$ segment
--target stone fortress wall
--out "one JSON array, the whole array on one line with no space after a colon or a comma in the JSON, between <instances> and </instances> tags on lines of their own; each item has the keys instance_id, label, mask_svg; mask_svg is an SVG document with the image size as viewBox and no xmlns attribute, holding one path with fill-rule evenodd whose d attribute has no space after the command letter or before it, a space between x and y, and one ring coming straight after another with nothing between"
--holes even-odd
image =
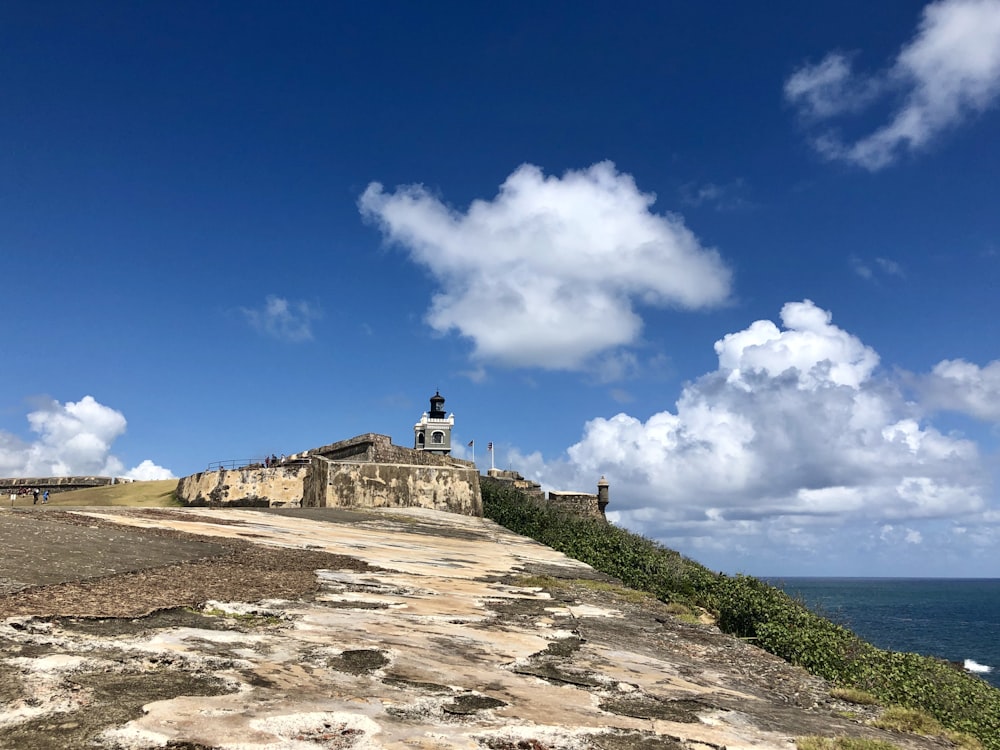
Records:
<instances>
[{"instance_id":1,"label":"stone fortress wall","mask_svg":"<svg viewBox=\"0 0 1000 750\"><path fill-rule=\"evenodd\" d=\"M295 454L276 466L256 466L202 472L179 480L177 498L188 505L341 507L349 508L396 507L423 507L481 517L482 509L478 470L471 462L394 445L388 436L369 433Z\"/></svg>"},{"instance_id":2,"label":"stone fortress wall","mask_svg":"<svg viewBox=\"0 0 1000 750\"><path fill-rule=\"evenodd\" d=\"M607 483L599 484L598 494L550 491L546 497L538 484L526 479L516 472L492 469L482 478L474 463L454 457L393 445L389 436L371 433L366 434L292 455L276 466L247 466L242 468L209 470L180 479L176 494L181 503L192 506L284 506L366 508L389 507L421 507L480 517L483 513L480 482L495 482L514 487L537 499L559 505L575 514L605 520L604 509L607 504Z\"/></svg>"},{"instance_id":3,"label":"stone fortress wall","mask_svg":"<svg viewBox=\"0 0 1000 750\"><path fill-rule=\"evenodd\" d=\"M309 468L308 464L286 464L273 467L254 465L240 468L211 470L190 475L179 480L176 495L177 499L187 505L196 506L236 506L249 507L294 506L300 505L303 492L303 484Z\"/></svg>"}]
</instances>

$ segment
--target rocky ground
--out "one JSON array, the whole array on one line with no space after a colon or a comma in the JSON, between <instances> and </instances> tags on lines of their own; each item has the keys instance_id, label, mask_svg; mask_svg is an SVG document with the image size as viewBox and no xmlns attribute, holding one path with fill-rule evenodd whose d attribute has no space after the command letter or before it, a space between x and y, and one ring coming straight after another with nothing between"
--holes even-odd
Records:
<instances>
[{"instance_id":1,"label":"rocky ground","mask_svg":"<svg viewBox=\"0 0 1000 750\"><path fill-rule=\"evenodd\" d=\"M913 750L947 747L932 740L892 734L866 726L863 710L831 699L826 683L712 627L681 620L660 603L626 590L588 567L481 519L414 509L359 513L337 510L33 509L0 511L0 748L161 748L188 749L442 748L545 750L642 748L646 750L793 750L797 736L813 735L881 738Z\"/></svg>"}]
</instances>

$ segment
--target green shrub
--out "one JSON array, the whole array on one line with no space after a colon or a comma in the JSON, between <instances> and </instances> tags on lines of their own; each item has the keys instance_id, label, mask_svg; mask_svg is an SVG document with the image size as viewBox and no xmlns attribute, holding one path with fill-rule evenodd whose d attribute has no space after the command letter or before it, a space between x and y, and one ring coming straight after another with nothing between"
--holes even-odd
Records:
<instances>
[{"instance_id":1,"label":"green shrub","mask_svg":"<svg viewBox=\"0 0 1000 750\"><path fill-rule=\"evenodd\" d=\"M857 705L875 705L879 702L874 696L867 692L854 688L834 688L831 692L832 697Z\"/></svg>"}]
</instances>

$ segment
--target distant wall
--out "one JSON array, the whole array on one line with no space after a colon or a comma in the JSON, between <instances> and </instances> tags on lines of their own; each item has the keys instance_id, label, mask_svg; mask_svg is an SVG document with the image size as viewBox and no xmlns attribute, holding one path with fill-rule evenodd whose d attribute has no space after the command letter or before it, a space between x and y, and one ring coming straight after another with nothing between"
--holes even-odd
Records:
<instances>
[{"instance_id":1,"label":"distant wall","mask_svg":"<svg viewBox=\"0 0 1000 750\"><path fill-rule=\"evenodd\" d=\"M265 468L261 467L201 472L181 479L178 484L177 498L186 505L200 506L211 505L265 507L272 506L296 506L301 503L303 495L303 481L308 472L309 467L305 465L280 466Z\"/></svg>"},{"instance_id":2,"label":"distant wall","mask_svg":"<svg viewBox=\"0 0 1000 750\"><path fill-rule=\"evenodd\" d=\"M112 477L86 476L72 476L68 477L28 478L0 478L0 493L9 493L12 489L19 492L23 489L29 489L37 488L42 491L48 489L51 493L110 485L120 482L133 480L124 480Z\"/></svg>"},{"instance_id":3,"label":"distant wall","mask_svg":"<svg viewBox=\"0 0 1000 750\"><path fill-rule=\"evenodd\" d=\"M517 471L509 470L490 469L487 473L487 478L502 485L512 487L527 495L542 498L544 497L544 493L539 483L526 479Z\"/></svg>"},{"instance_id":4,"label":"distant wall","mask_svg":"<svg viewBox=\"0 0 1000 750\"><path fill-rule=\"evenodd\" d=\"M548 496L548 502L558 506L581 517L588 517L603 520L607 520L599 505L597 494L556 491L549 491Z\"/></svg>"},{"instance_id":5,"label":"distant wall","mask_svg":"<svg viewBox=\"0 0 1000 750\"><path fill-rule=\"evenodd\" d=\"M575 515L606 521L604 510L607 504L607 495L602 499L599 494L558 491L550 491L546 497L538 483L526 479L515 471L503 471L494 469L489 471L487 476L481 478L482 483L497 487L512 487L537 502L556 506ZM606 493L607 486L605 483L604 488Z\"/></svg>"}]
</instances>

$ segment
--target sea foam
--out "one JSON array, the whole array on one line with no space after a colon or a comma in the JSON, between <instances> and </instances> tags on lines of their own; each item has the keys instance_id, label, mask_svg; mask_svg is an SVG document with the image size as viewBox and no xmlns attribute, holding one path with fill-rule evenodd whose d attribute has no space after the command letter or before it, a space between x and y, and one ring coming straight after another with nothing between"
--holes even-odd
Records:
<instances>
[{"instance_id":1,"label":"sea foam","mask_svg":"<svg viewBox=\"0 0 1000 750\"><path fill-rule=\"evenodd\" d=\"M975 673L989 673L993 671L993 667L986 665L982 665L971 659L964 659L964 667L967 671Z\"/></svg>"}]
</instances>

